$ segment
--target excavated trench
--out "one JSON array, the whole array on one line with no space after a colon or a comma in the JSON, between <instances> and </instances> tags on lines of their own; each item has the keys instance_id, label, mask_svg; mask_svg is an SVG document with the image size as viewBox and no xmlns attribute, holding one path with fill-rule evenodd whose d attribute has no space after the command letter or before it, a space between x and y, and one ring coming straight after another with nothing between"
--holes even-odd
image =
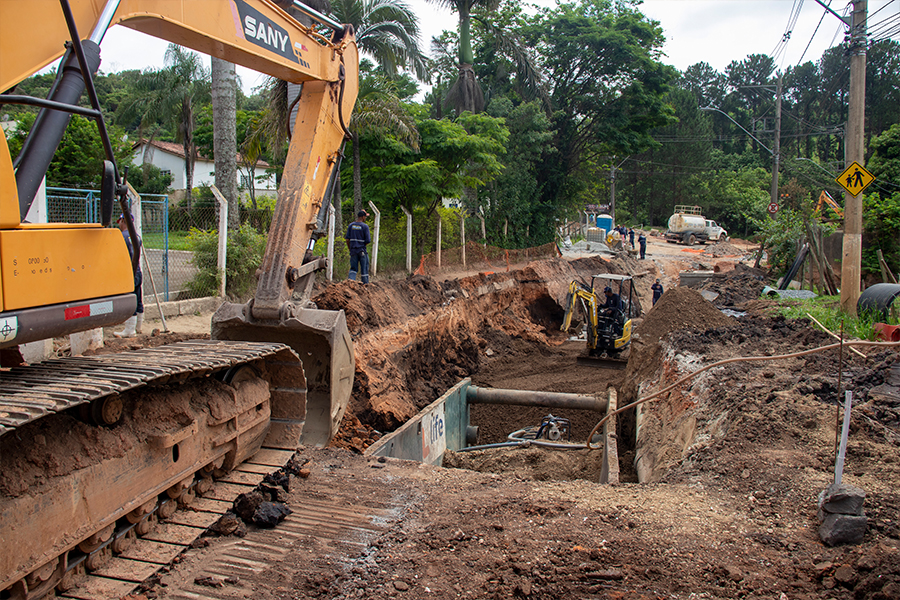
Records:
<instances>
[{"instance_id":1,"label":"excavated trench","mask_svg":"<svg viewBox=\"0 0 900 600\"><path fill-rule=\"evenodd\" d=\"M577 357L585 352L585 341L573 341L560 330L568 286L574 278L589 282L592 275L603 273L627 274L644 269L634 280L645 305L649 305L649 288L656 274L635 260L625 257L610 261L598 258L537 261L510 273L488 274L446 281L416 276L405 280L360 286L351 282L330 286L314 299L321 309L344 309L357 352L357 376L351 404L335 445L362 451L386 433L393 431L463 378L470 377L474 385L493 388L557 392L605 396L609 387L620 389L620 405L631 401L638 389L625 383L636 376L632 367L624 371L577 364ZM533 449L448 454L446 464L484 471L516 471L534 479L599 479L599 451L552 451ZM476 404L471 406L471 423L479 427L478 445L504 442L512 431L539 424L548 415L569 421L564 440L582 444L603 415L583 410ZM634 466L634 412L619 418L618 431L621 481L638 481ZM641 340L641 319L637 319L637 340ZM640 357L637 343L631 355Z\"/></svg>"},{"instance_id":2,"label":"excavated trench","mask_svg":"<svg viewBox=\"0 0 900 600\"><path fill-rule=\"evenodd\" d=\"M827 344L832 340L804 323L756 316L736 321L690 288L671 288L657 305L637 319L627 369L621 371L578 365L575 358L585 350L584 341L570 341L560 329L567 286L574 279L589 281L591 275L602 273L634 273L636 287L646 307L656 271L626 256L607 261L599 258L535 261L516 271L441 281L421 276L363 286L348 282L329 287L314 299L321 309L344 308L357 351L357 377L348 414L334 445L362 452L383 435L394 430L465 377L482 387L603 395L615 387L620 408L719 358L747 355L775 355ZM743 433L749 408L795 393L790 403L812 404L802 435L831 424L839 361L833 353L780 363L743 365L707 372L649 404L618 415L616 426L620 482L664 481L695 466L690 457L713 443ZM599 451L558 452L532 448L524 450L493 450L446 456L446 464L485 471L512 471L537 480L582 478L597 481ZM478 445L503 442L512 431L539 424L548 414L570 420L569 439L583 443L601 416L591 412L497 405L472 405L471 422L479 427ZM757 297L759 278L739 268L729 280L717 279L715 291L731 305ZM864 390L883 382L894 355L888 353L877 362L855 364L845 356L845 368L856 369ZM753 423L754 439L771 438L773 416L767 416L763 425Z\"/></svg>"}]
</instances>

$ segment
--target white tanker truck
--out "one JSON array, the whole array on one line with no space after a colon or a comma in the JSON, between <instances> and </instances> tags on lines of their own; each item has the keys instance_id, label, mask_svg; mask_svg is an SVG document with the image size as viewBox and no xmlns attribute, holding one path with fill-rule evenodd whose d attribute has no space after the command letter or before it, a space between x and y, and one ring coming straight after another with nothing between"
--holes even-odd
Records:
<instances>
[{"instance_id":1,"label":"white tanker truck","mask_svg":"<svg viewBox=\"0 0 900 600\"><path fill-rule=\"evenodd\" d=\"M692 245L696 243L705 244L708 240L716 241L728 239L727 232L714 221L706 219L702 214L699 206L681 205L676 205L674 214L668 219L668 228L665 234L666 241L670 243L677 243L681 242L688 245Z\"/></svg>"}]
</instances>

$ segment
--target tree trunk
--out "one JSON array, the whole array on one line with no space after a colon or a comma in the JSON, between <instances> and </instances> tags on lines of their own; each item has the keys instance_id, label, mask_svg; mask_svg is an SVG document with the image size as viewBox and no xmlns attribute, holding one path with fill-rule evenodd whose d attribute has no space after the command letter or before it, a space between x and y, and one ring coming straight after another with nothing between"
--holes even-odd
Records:
<instances>
[{"instance_id":1,"label":"tree trunk","mask_svg":"<svg viewBox=\"0 0 900 600\"><path fill-rule=\"evenodd\" d=\"M359 139L359 134L354 131L352 135L353 149L353 183L354 207L353 218L362 209L361 188L361 171L360 162Z\"/></svg>"},{"instance_id":2,"label":"tree trunk","mask_svg":"<svg viewBox=\"0 0 900 600\"><path fill-rule=\"evenodd\" d=\"M239 198L237 187L237 169L236 160L237 156L236 135L236 102L237 86L235 64L211 56L212 96L214 137L215 179L216 186L228 201L228 230L237 230L240 226ZM251 189L253 185L252 177L253 172L251 168Z\"/></svg>"},{"instance_id":3,"label":"tree trunk","mask_svg":"<svg viewBox=\"0 0 900 600\"><path fill-rule=\"evenodd\" d=\"M192 204L193 175L196 150L193 139L193 113L189 98L185 97L182 103L182 139L183 149L185 153L185 176L187 208L191 212Z\"/></svg>"}]
</instances>

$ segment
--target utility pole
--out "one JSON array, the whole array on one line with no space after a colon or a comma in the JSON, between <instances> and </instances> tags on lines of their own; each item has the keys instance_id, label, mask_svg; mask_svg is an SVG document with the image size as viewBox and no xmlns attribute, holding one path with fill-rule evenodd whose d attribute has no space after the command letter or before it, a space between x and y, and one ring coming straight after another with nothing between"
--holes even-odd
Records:
<instances>
[{"instance_id":1,"label":"utility pole","mask_svg":"<svg viewBox=\"0 0 900 600\"><path fill-rule=\"evenodd\" d=\"M845 164L848 168L854 160L864 166L864 134L867 25L867 0L854 0L851 21L849 50L850 58L850 83L847 131L845 139ZM841 278L841 305L843 312L855 317L860 290L862 223L862 195L852 196L849 192L845 192L845 210Z\"/></svg>"},{"instance_id":2,"label":"utility pole","mask_svg":"<svg viewBox=\"0 0 900 600\"><path fill-rule=\"evenodd\" d=\"M612 218L613 227L616 223L615 210L615 197L616 189L615 191L616 173L617 167L613 165L610 172L610 215ZM613 157L614 162L616 157Z\"/></svg>"},{"instance_id":3,"label":"utility pole","mask_svg":"<svg viewBox=\"0 0 900 600\"><path fill-rule=\"evenodd\" d=\"M775 128L773 158L772 181L771 185L770 202L776 204L779 202L778 190L779 184L780 148L781 110L782 104L782 73L778 72L776 91L776 105Z\"/></svg>"}]
</instances>

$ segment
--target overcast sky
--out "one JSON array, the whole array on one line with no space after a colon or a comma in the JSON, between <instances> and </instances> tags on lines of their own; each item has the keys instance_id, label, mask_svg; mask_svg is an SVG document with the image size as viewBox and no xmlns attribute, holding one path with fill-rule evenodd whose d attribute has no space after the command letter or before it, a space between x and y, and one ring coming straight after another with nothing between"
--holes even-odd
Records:
<instances>
[{"instance_id":1,"label":"overcast sky","mask_svg":"<svg viewBox=\"0 0 900 600\"><path fill-rule=\"evenodd\" d=\"M829 14L814 0L644 0L641 10L649 17L659 22L666 35L664 62L682 70L698 62L706 62L722 73L731 61L744 59L750 54L765 54L775 56L777 67L782 70L802 62L818 60L826 49L842 42L845 29L836 16ZM108 32L102 44L102 72L161 67L167 43L117 25ZM431 39L445 29L453 29L457 20L456 15L422 0L406 0L419 17L423 33L423 47L428 51ZM870 30L880 31L893 25L893 39L900 40L900 0L869 0ZM263 76L239 67L242 86L246 94L264 81ZM838 14L848 13L849 3L844 0L825 0ZM553 0L540 0L541 5L553 5Z\"/></svg>"}]
</instances>

